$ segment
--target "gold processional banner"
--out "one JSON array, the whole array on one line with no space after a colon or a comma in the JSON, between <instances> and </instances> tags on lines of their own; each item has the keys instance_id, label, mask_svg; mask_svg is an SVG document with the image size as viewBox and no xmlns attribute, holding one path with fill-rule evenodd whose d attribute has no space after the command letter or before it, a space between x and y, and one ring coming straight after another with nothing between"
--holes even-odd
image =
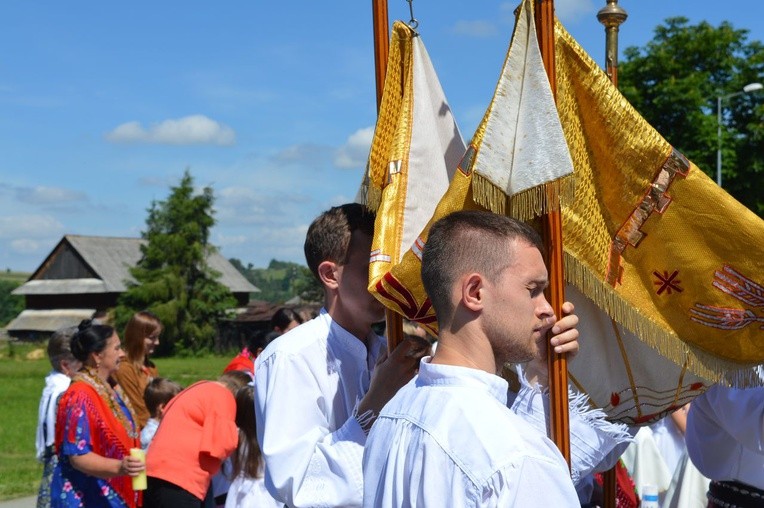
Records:
<instances>
[{"instance_id":1,"label":"gold processional banner","mask_svg":"<svg viewBox=\"0 0 764 508\"><path fill-rule=\"evenodd\" d=\"M614 419L631 424L646 424L683 405L718 380L742 386L761 383L750 366L764 362L764 289L761 284L764 262L761 257L764 222L728 195L674 149L630 106L599 68L557 22L556 35L557 108L575 170L575 199L563 203L563 240L566 268L566 298L574 302L581 321L581 351L570 363L571 382ZM376 240L370 271L370 290L389 308L437 333L437 324L420 279L421 253L431 223L456 210L489 207L495 210L497 193L485 193L485 177L475 172L480 150L489 150L492 145L482 145L487 123L497 113L494 100L459 164L449 186L428 223L409 249L401 244L402 260L383 266L374 254L384 253L386 243ZM400 212L394 203L386 210L384 196L378 212L382 223L393 224ZM520 23L528 24L526 0L520 13L507 61L517 43ZM528 143L512 150L542 150L537 139L527 138ZM504 211L517 212L510 197ZM405 145L395 160L406 159ZM535 32L527 37L535 43Z\"/></svg>"},{"instance_id":2,"label":"gold processional banner","mask_svg":"<svg viewBox=\"0 0 764 508\"><path fill-rule=\"evenodd\" d=\"M572 178L573 168L539 50L533 21L532 2L525 0L493 98L467 150L420 38L404 23L396 22L393 28L384 91L364 185L367 206L377 212L370 267L370 290L390 308L436 332L436 322L419 279L418 255L431 221L443 216L444 212L479 204L466 205L461 192L469 192L470 204L474 190L477 202L500 213L507 211L525 219L558 207L560 194L572 195ZM392 273L406 255L414 256L411 281L419 287L411 295ZM445 208L434 210L449 185L450 180L452 185L443 201ZM538 138L531 150L524 140ZM460 177L451 179L458 164ZM448 204L453 198L460 204L455 208Z\"/></svg>"},{"instance_id":3,"label":"gold processional banner","mask_svg":"<svg viewBox=\"0 0 764 508\"><path fill-rule=\"evenodd\" d=\"M402 22L396 21L393 26L384 88L365 178L361 190L361 201L377 213L372 251L370 281L379 278L391 268L411 245L430 219L438 200L446 190L455 168L465 149L462 139L422 40L414 30Z\"/></svg>"},{"instance_id":4,"label":"gold processional banner","mask_svg":"<svg viewBox=\"0 0 764 508\"><path fill-rule=\"evenodd\" d=\"M679 407L717 380L742 387L761 383L751 366L764 362L764 256L764 221L735 200L674 148L631 107L602 71L558 22L556 28L557 107L576 170L576 198L563 209L563 241L565 252L565 278L576 288L582 325L582 348L593 349L570 362L571 377L606 412L640 423L656 419L664 411ZM580 311L589 305L605 311L607 316L585 316ZM619 386L613 379L628 379L628 386ZM645 345L660 352L662 358L656 358ZM589 335L589 325L600 332Z\"/></svg>"}]
</instances>

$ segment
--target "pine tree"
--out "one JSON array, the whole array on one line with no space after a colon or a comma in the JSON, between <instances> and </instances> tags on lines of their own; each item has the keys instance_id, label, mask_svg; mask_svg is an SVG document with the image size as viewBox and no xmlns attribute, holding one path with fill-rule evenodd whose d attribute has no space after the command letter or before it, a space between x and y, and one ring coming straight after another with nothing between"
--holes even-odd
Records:
<instances>
[{"instance_id":1,"label":"pine tree","mask_svg":"<svg viewBox=\"0 0 764 508\"><path fill-rule=\"evenodd\" d=\"M137 282L121 295L116 313L119 330L134 312L147 309L155 313L165 326L158 353L197 353L211 349L216 333L216 322L237 304L230 291L217 280L220 275L209 267L207 259L216 249L209 242L210 231L214 224L213 191L207 186L200 193L195 192L191 174L187 169L178 186L172 187L169 198L165 201L152 202L146 222L147 230L141 235L148 242L141 247L143 259L130 271Z\"/></svg>"}]
</instances>

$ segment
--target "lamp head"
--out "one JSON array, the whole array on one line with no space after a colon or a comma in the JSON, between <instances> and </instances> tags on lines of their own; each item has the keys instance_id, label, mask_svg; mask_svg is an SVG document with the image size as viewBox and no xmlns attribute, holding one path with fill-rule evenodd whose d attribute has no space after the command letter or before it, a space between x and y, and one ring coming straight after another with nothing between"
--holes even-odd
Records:
<instances>
[{"instance_id":1,"label":"lamp head","mask_svg":"<svg viewBox=\"0 0 764 508\"><path fill-rule=\"evenodd\" d=\"M748 93L760 90L764 88L764 86L760 83L752 83L745 85L743 88L743 92Z\"/></svg>"}]
</instances>

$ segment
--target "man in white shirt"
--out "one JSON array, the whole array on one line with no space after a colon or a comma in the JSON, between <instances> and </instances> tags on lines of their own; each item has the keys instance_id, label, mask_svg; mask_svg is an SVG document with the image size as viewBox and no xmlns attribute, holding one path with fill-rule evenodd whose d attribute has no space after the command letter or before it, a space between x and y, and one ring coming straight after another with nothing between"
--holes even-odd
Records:
<instances>
[{"instance_id":1,"label":"man in white shirt","mask_svg":"<svg viewBox=\"0 0 764 508\"><path fill-rule=\"evenodd\" d=\"M367 290L369 257L375 217L358 204L347 204L327 210L313 222L306 235L305 252L309 268L322 284L325 296L324 307L318 317L280 336L257 358L255 366L255 408L258 440L266 463L265 485L273 497L291 507L361 506L363 485L361 462L368 429L374 417L397 390L412 378L421 358L428 350L428 345L404 341L387 357L386 340L372 332L371 324L384 319L384 309Z\"/></svg>"},{"instance_id":2,"label":"man in white shirt","mask_svg":"<svg viewBox=\"0 0 764 508\"><path fill-rule=\"evenodd\" d=\"M743 508L764 506L764 388L737 389L715 385L693 400L687 419L686 443L690 459L701 473L712 480L708 491L709 507L736 506Z\"/></svg>"},{"instance_id":3,"label":"man in white shirt","mask_svg":"<svg viewBox=\"0 0 764 508\"><path fill-rule=\"evenodd\" d=\"M439 320L439 343L434 357L422 359L418 375L395 395L379 415L369 435L364 458L364 506L392 507L403 506L556 506L580 506L565 460L552 442L507 408L507 382L497 375L505 364L525 362L539 357L549 329L556 335L550 342L556 348L576 334L576 316L568 315L558 322L543 292L549 280L541 253L541 241L533 229L519 221L486 212L457 212L437 222L431 229L423 253L422 278ZM540 361L526 372L530 381L545 377ZM568 314L574 310L567 302L563 309Z\"/></svg>"}]
</instances>

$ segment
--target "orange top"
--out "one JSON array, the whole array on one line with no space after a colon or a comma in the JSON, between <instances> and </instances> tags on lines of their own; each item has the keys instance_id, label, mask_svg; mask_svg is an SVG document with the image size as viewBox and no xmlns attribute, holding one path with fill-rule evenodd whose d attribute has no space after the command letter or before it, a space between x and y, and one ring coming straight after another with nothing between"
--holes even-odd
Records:
<instances>
[{"instance_id":1,"label":"orange top","mask_svg":"<svg viewBox=\"0 0 764 508\"><path fill-rule=\"evenodd\" d=\"M238 432L235 422L236 406L235 398L225 386L216 382L201 381L185 389L168 403L158 429L148 449L146 461L147 475L164 480L182 488L201 500L205 497L212 477L217 473L223 460L237 448Z\"/></svg>"}]
</instances>

